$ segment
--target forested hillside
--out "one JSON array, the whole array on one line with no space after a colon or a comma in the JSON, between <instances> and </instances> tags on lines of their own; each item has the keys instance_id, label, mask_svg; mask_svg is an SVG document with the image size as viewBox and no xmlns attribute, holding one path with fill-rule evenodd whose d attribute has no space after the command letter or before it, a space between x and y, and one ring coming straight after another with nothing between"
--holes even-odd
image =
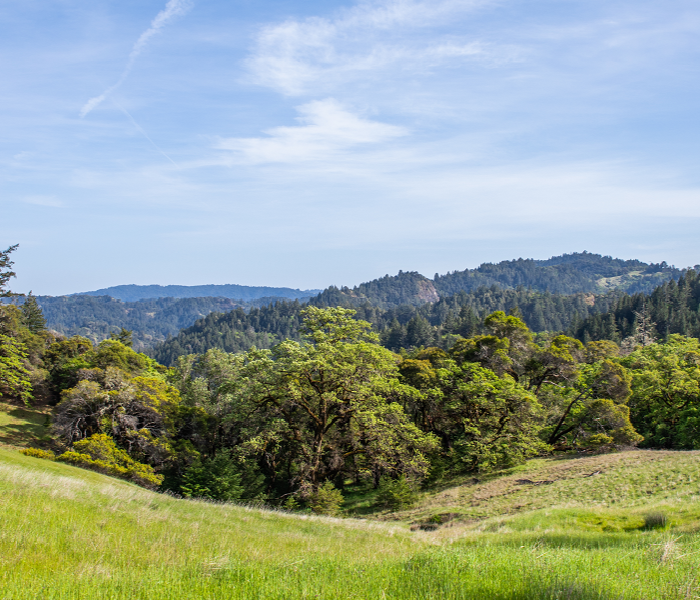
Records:
<instances>
[{"instance_id":1,"label":"forested hillside","mask_svg":"<svg viewBox=\"0 0 700 600\"><path fill-rule=\"evenodd\" d=\"M700 270L688 270L676 281L671 280L658 287L650 294L620 295L613 300L609 311L592 315L570 330L575 336L583 341L607 339L619 342L634 335L640 324L644 324L647 330L644 334L650 339L664 339L671 334L677 333L694 337L700 337Z\"/></svg>"},{"instance_id":2,"label":"forested hillside","mask_svg":"<svg viewBox=\"0 0 700 600\"><path fill-rule=\"evenodd\" d=\"M561 294L570 294L579 292L604 293L610 290L624 291L629 293L650 291L667 280L680 277L681 271L664 263L649 264L636 260L624 260L583 252L562 255L545 260L521 259L500 262L496 264L485 263L477 268L434 276L435 287L441 296L454 294L460 291L471 291L481 287L495 285L505 288L513 288L521 286L535 290Z\"/></svg>"},{"instance_id":3,"label":"forested hillside","mask_svg":"<svg viewBox=\"0 0 700 600\"><path fill-rule=\"evenodd\" d=\"M479 331L482 318L497 310L519 314L533 331L560 331L577 326L591 315L607 311L612 305L614 296L610 294L596 297L591 294L564 295L535 292L521 288L514 290L503 290L494 286L469 293L461 292L433 303L424 303L418 306L409 304L387 309L341 294L324 293L310 301L313 306L343 306L355 308L358 318L369 321L380 335L383 345L395 351L404 348L435 345L441 347L449 347L457 335L468 336ZM219 348L228 352L245 351L253 345L259 348L269 348L286 338L299 339L300 312L304 307L303 303L283 301L251 310L247 313L241 309L225 314L212 313L155 348L151 354L162 364L171 364L181 355L206 352L210 348Z\"/></svg>"},{"instance_id":4,"label":"forested hillside","mask_svg":"<svg viewBox=\"0 0 700 600\"><path fill-rule=\"evenodd\" d=\"M135 285L120 285L82 293L77 295L100 296L109 296L127 302L133 302L144 299L168 298L183 298L214 297L227 298L245 302L267 297L275 297L291 299L307 299L319 293L322 290L301 290L281 287L247 286L231 284L219 285L200 285L194 286L172 285L163 286L159 285Z\"/></svg>"},{"instance_id":5,"label":"forested hillside","mask_svg":"<svg viewBox=\"0 0 700 600\"><path fill-rule=\"evenodd\" d=\"M50 329L66 336L81 335L96 343L108 338L110 334L123 328L132 331L132 337L135 349L144 349L175 335L182 329L190 326L197 320L213 312L227 312L239 307L247 309L281 299L279 298L263 298L248 302L235 301L227 298L162 298L129 302L124 302L108 296L77 295L53 297L49 296L37 296L36 300L41 308ZM22 305L23 300L19 299L15 301Z\"/></svg>"},{"instance_id":6,"label":"forested hillside","mask_svg":"<svg viewBox=\"0 0 700 600\"><path fill-rule=\"evenodd\" d=\"M679 281L669 280L649 294L638 293L633 295L617 291L599 295L581 293L568 295L534 291L521 288L503 290L494 285L471 292L460 292L432 303L406 304L391 308L377 306L347 290L328 290L309 302L315 306L343 306L355 308L359 317L372 323L384 346L394 351L432 345L448 349L458 336L468 336L479 332L481 320L487 315L497 310L519 315L533 332L566 332L583 341L607 339L619 342L634 335L641 319L648 321L650 337L664 339L670 334L678 333L695 337L700 336L700 285L697 271L689 270L680 275ZM204 352L210 348L219 348L228 352L244 351L253 345L259 348L269 348L285 338L298 339L299 314L304 305L297 302L280 302L246 312L241 310L226 314L212 314L155 348L151 354L162 364L171 364L181 355Z\"/></svg>"},{"instance_id":7,"label":"forested hillside","mask_svg":"<svg viewBox=\"0 0 700 600\"><path fill-rule=\"evenodd\" d=\"M388 275L351 288L332 286L312 297L316 290L229 285L193 286L119 286L67 297L38 297L49 328L65 335L82 335L96 342L106 339L112 332L124 328L132 331L135 346L140 349L149 348L171 336L179 336L168 348L156 351L167 361L185 351L202 351L209 347L221 347L230 351L247 349L252 344L265 347L295 333L295 325L285 317L277 324L277 310L264 311L249 318L232 315L229 320L217 316L180 336L179 332L212 312L227 312L237 307L247 311L278 301L298 300L318 307L343 306L356 308L382 332L389 329L387 345L392 348L433 343L444 345L444 337L465 329L462 320L472 318L460 313L464 307L470 306L476 320L494 310L520 310L529 326L535 331L569 330L587 317L607 311L612 293L650 291L657 285L679 277L682 271L664 264L650 265L637 260L621 260L585 252L559 256L546 260L518 259L436 276L432 280L416 272L400 272L392 277ZM208 331L214 324L220 331ZM425 321L434 329L426 328Z\"/></svg>"}]
</instances>

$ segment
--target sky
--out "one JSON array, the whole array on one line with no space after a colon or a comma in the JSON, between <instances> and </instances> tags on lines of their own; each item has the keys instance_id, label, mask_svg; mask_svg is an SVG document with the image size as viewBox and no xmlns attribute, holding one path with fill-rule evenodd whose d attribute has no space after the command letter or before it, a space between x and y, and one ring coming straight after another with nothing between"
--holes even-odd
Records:
<instances>
[{"instance_id":1,"label":"sky","mask_svg":"<svg viewBox=\"0 0 700 600\"><path fill-rule=\"evenodd\" d=\"M304 0L2 0L0 10L0 250L16 243L13 291L57 295L123 284L234 284L315 288L356 284L403 270L432 275L520 257L540 258L580 251L686 266L700 264L700 78L700 4L695 0Z\"/></svg>"}]
</instances>

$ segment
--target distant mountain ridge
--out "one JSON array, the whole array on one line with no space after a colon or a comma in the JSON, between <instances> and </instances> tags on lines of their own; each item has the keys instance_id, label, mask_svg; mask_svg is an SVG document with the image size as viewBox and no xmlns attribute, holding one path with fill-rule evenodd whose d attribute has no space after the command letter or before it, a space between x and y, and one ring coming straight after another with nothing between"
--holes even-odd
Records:
<instances>
[{"instance_id":1,"label":"distant mountain ridge","mask_svg":"<svg viewBox=\"0 0 700 600\"><path fill-rule=\"evenodd\" d=\"M521 258L497 263L484 263L475 269L468 269L441 275L436 274L433 281L438 292L442 296L464 291L469 292L485 286L496 285L504 289L514 289L520 286L537 291L560 294L587 293L601 294L614 290L630 293L649 292L666 281L679 278L683 271L665 263L651 264L636 260L623 260L584 251L579 253L564 254L544 260L526 259Z\"/></svg>"},{"instance_id":2,"label":"distant mountain ridge","mask_svg":"<svg viewBox=\"0 0 700 600\"><path fill-rule=\"evenodd\" d=\"M70 294L74 296L80 295L95 296L107 296L127 302L134 302L147 299L167 298L187 298L210 297L227 298L246 302L262 298L271 297L294 299L307 299L318 294L322 290L302 290L283 287L251 286L232 284L216 285L218 284L189 286L181 285L142 285L131 284L114 286L93 291Z\"/></svg>"},{"instance_id":3,"label":"distant mountain ridge","mask_svg":"<svg viewBox=\"0 0 700 600\"><path fill-rule=\"evenodd\" d=\"M584 293L598 295L616 291L630 293L649 292L671 279L677 280L684 271L666 263L648 264L638 260L624 260L585 252L566 254L545 260L525 259L521 258L497 263L484 263L477 268L451 272L443 275L436 274L432 280L419 273L399 271L398 275L382 277L351 288L331 286L309 301L312 305L323 306L343 305L358 306L366 303L385 309L406 305L415 306L453 296L461 292L472 293L482 288L495 286L502 290L514 290L522 287L535 292L565 295Z\"/></svg>"},{"instance_id":4,"label":"distant mountain ridge","mask_svg":"<svg viewBox=\"0 0 700 600\"><path fill-rule=\"evenodd\" d=\"M360 284L352 288L331 286L322 291L234 285L212 285L198 286L122 285L70 296L38 298L50 327L66 335L81 334L97 342L122 327L133 330L135 345L142 349L150 346L161 360L169 363L182 353L205 351L207 347L221 347L231 351L246 349L250 344L267 348L285 337L297 335L299 312L304 305L352 307L358 309L358 317L370 320L380 331L392 329L391 339L435 342L408 331L409 321L419 317L449 334L461 331L458 327L443 320L465 320L457 314L469 308L477 321L490 311L520 309L533 331L569 329L583 320L609 310L614 295L648 293L669 281L678 281L685 271L664 263L653 264L582 252L562 255L543 260L519 259L483 264L476 268L436 275L431 279L415 271L401 271ZM401 347L404 342L387 342L388 347Z\"/></svg>"}]
</instances>

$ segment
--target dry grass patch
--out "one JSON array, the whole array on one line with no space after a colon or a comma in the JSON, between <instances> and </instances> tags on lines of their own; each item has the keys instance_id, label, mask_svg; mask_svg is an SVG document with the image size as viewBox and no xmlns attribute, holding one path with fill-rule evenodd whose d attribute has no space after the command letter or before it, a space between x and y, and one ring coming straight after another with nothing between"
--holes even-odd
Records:
<instances>
[{"instance_id":1,"label":"dry grass patch","mask_svg":"<svg viewBox=\"0 0 700 600\"><path fill-rule=\"evenodd\" d=\"M457 521L481 520L486 518L554 507L634 507L661 502L678 505L697 501L700 496L700 452L644 451L631 451L612 454L569 459L554 458L534 460L511 472L492 475L482 481L475 479L424 498L414 509L395 514L392 518L423 522L440 519L442 515L458 515Z\"/></svg>"}]
</instances>

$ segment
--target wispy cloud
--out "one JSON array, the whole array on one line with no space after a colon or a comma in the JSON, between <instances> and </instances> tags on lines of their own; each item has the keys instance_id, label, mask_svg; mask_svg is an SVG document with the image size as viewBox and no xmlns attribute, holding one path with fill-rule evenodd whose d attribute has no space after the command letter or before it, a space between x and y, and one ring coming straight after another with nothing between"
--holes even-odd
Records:
<instances>
[{"instance_id":1,"label":"wispy cloud","mask_svg":"<svg viewBox=\"0 0 700 600\"><path fill-rule=\"evenodd\" d=\"M301 95L320 82L328 82L338 76L374 71L397 65L402 69L422 69L443 61L468 58L488 61L510 59L514 48L495 48L476 40L441 39L433 35L425 39L415 35L410 42L400 41L402 34L436 25L467 11L472 11L492 2L488 0L435 0L431 2L412 0L378 0L373 2L364 2L355 7L341 12L333 19L315 17L302 20L290 20L261 28L247 63L251 78L255 83L273 88L287 95Z\"/></svg>"},{"instance_id":2,"label":"wispy cloud","mask_svg":"<svg viewBox=\"0 0 700 600\"><path fill-rule=\"evenodd\" d=\"M191 6L191 0L169 0L164 8L153 20L150 27L142 33L134 45L130 54L126 65L120 77L116 83L108 88L100 95L92 98L83 106L80 112L80 116L84 117L100 104L124 83L133 68L136 60L145 48L149 40L155 35L172 19L185 13Z\"/></svg>"},{"instance_id":3,"label":"wispy cloud","mask_svg":"<svg viewBox=\"0 0 700 600\"><path fill-rule=\"evenodd\" d=\"M236 161L250 164L271 163L294 163L335 158L340 151L360 145L385 142L407 134L408 129L363 118L349 111L334 99L326 99L307 103L296 108L300 115L297 120L302 124L298 126L282 126L269 129L264 132L269 137L253 138L235 138L223 139L217 144L217 148L236 152Z\"/></svg>"}]
</instances>

